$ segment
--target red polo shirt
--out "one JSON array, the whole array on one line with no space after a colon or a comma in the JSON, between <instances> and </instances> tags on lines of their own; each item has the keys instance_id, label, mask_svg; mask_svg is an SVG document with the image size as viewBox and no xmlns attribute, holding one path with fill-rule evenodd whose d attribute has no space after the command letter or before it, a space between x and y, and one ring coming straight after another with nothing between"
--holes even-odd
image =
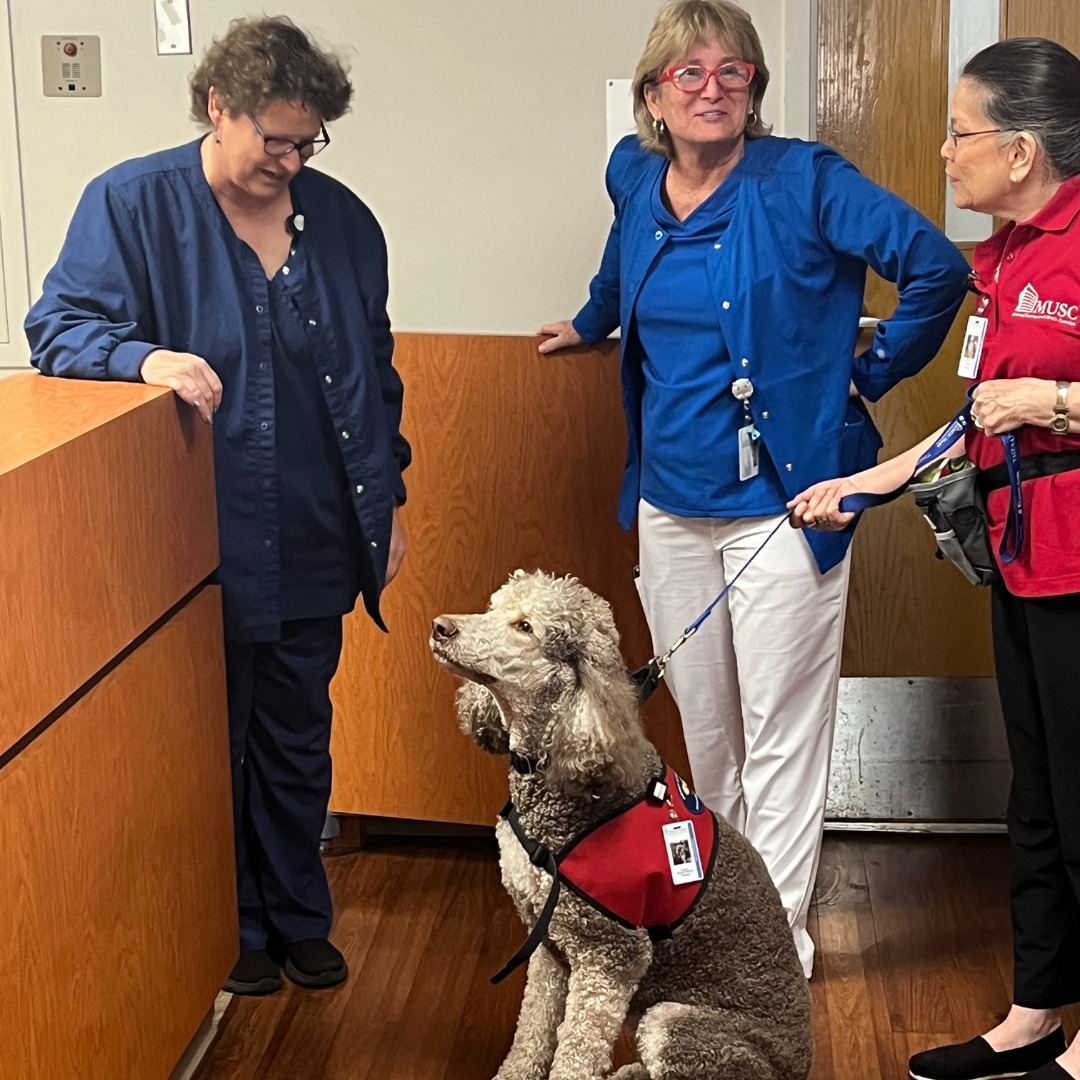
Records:
<instances>
[{"instance_id":1,"label":"red polo shirt","mask_svg":"<svg viewBox=\"0 0 1080 1080\"><path fill-rule=\"evenodd\" d=\"M1080 176L1067 180L1043 210L1028 222L1008 224L976 248L973 261L980 298L976 311L989 320L977 381L1026 377L1080 382ZM1000 566L1005 584L1013 595L1033 597L1080 592L1080 469L1023 482L1026 536L1023 550L1011 564ZM1017 430L1020 456L1080 449L1080 434L1056 435L1046 427L1026 425ZM1001 440L969 428L966 438L967 454L982 469L1005 461ZM987 509L995 555L1001 539L1010 499L1008 487L990 492Z\"/></svg>"}]
</instances>

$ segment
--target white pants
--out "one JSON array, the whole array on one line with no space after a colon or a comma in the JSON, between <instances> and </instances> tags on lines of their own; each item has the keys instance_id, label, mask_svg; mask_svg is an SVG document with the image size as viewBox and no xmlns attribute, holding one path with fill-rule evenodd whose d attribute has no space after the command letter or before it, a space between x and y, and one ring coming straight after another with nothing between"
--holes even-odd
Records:
<instances>
[{"instance_id":1,"label":"white pants","mask_svg":"<svg viewBox=\"0 0 1080 1080\"><path fill-rule=\"evenodd\" d=\"M679 710L695 789L704 802L745 835L762 856L786 909L804 971L811 975L814 949L805 926L819 859L837 696L850 558L822 576L800 531L782 526L695 634L673 657L664 676ZM777 517L732 519L680 518L641 502L639 508L640 573L638 587L657 655L663 653L739 571L777 523Z\"/></svg>"}]
</instances>

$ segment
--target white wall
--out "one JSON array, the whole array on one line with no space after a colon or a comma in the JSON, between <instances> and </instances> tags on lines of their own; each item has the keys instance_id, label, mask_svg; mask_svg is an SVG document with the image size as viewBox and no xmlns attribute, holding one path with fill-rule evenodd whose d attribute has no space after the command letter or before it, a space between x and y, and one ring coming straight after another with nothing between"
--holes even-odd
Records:
<instances>
[{"instance_id":1,"label":"white wall","mask_svg":"<svg viewBox=\"0 0 1080 1080\"><path fill-rule=\"evenodd\" d=\"M396 329L529 334L545 321L575 313L600 256L612 212L602 183L606 154L605 79L630 77L660 0L311 0L290 10L297 22L349 56L356 93L353 112L332 126L333 144L317 162L367 200L388 233L391 263L391 313ZM238 9L220 0L192 0L193 56L156 56L153 0L117 0L88 6L84 0L0 0L9 4L27 244L29 292L35 296L59 249L70 214L86 181L118 161L192 138L200 131L188 118L187 76L211 38L223 32ZM763 113L781 134L809 135L814 108L811 73L813 0L745 0L763 39L773 78ZM100 34L104 96L98 99L44 98L40 82L41 34ZM17 165L9 155L4 176ZM11 211L0 205L4 225Z\"/></svg>"}]
</instances>

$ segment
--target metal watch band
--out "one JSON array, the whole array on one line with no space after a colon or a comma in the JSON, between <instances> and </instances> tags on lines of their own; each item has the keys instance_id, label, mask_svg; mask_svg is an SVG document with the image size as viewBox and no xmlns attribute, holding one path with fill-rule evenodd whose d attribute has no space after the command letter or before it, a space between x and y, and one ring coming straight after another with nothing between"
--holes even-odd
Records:
<instances>
[{"instance_id":1,"label":"metal watch band","mask_svg":"<svg viewBox=\"0 0 1080 1080\"><path fill-rule=\"evenodd\" d=\"M1069 428L1068 405L1068 395L1071 384L1067 381L1059 381L1056 383L1057 389L1057 395L1050 424L1050 430L1056 434L1066 434Z\"/></svg>"}]
</instances>

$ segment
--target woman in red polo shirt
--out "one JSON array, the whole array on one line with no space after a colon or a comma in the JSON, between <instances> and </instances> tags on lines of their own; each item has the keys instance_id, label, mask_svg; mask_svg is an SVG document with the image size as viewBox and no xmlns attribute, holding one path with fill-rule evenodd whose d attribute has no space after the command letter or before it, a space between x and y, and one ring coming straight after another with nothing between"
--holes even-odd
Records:
<instances>
[{"instance_id":1,"label":"woman in red polo shirt","mask_svg":"<svg viewBox=\"0 0 1080 1080\"><path fill-rule=\"evenodd\" d=\"M970 1080L1023 1075L1041 1080L1080 1080L1080 1037L1066 1050L1060 1007L1080 1000L1080 709L1075 670L1080 654L1080 59L1056 43L1034 37L1001 41L977 54L966 66L953 97L950 130L941 152L956 205L1005 218L1005 226L975 250L973 284L980 298L964 341L974 332L981 340L981 355L963 360L961 370L975 382L971 414L975 427L949 453L965 452L984 473L1001 473L1005 455L1001 435L1013 431L1021 460L1023 540L1012 562L1000 559L1001 579L993 585L993 632L997 678L1014 774L1007 813L1013 860L1011 895L1015 960L1013 1004L1004 1022L976 1039L915 1054L909 1065L914 1080ZM796 522L813 528L842 529L853 517L838 510L841 497L857 492L887 492L905 483L937 433L909 451L864 472L809 488L791 502ZM986 496L993 549L997 554L1012 500L1007 481Z\"/></svg>"}]
</instances>

